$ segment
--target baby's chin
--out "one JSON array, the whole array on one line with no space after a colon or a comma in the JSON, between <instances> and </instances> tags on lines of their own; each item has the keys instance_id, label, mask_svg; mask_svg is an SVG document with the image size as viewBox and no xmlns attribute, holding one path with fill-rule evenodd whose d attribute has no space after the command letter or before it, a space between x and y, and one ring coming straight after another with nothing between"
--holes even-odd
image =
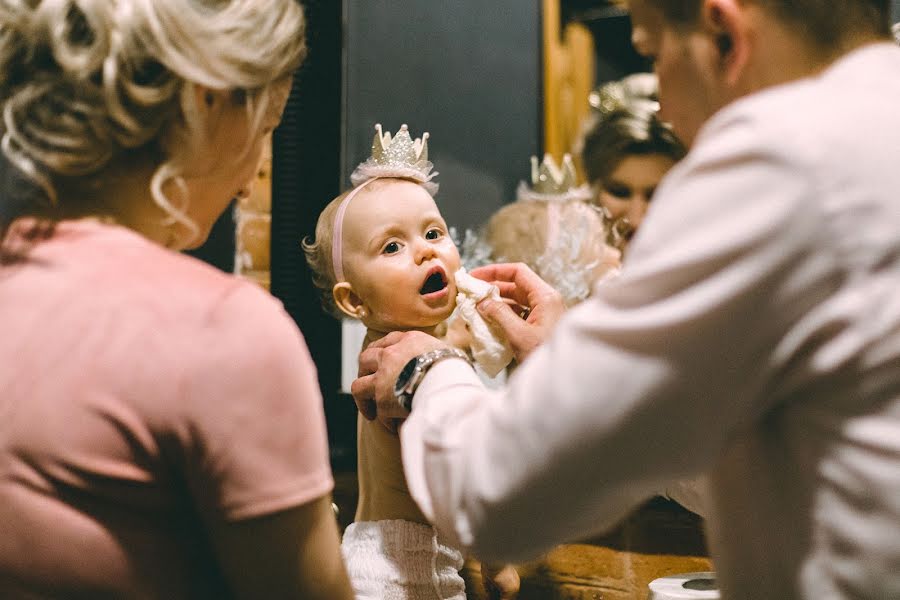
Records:
<instances>
[{"instance_id":1,"label":"baby's chin","mask_svg":"<svg viewBox=\"0 0 900 600\"><path fill-rule=\"evenodd\" d=\"M450 306L447 310L443 310L427 317L413 321L396 322L387 324L387 329L399 331L421 330L423 331L432 329L441 325L450 317L456 306Z\"/></svg>"}]
</instances>

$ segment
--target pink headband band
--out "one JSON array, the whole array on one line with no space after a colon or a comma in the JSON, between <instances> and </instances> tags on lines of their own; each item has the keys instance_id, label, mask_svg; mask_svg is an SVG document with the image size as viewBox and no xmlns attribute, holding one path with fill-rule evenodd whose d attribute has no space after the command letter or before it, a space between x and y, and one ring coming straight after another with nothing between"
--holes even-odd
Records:
<instances>
[{"instance_id":1,"label":"pink headband band","mask_svg":"<svg viewBox=\"0 0 900 600\"><path fill-rule=\"evenodd\" d=\"M342 232L344 216L351 200L364 188L380 177L374 177L367 180L356 187L347 194L340 204L335 214L333 225L332 246L332 258L336 284L345 281L342 264Z\"/></svg>"},{"instance_id":2,"label":"pink headband band","mask_svg":"<svg viewBox=\"0 0 900 600\"><path fill-rule=\"evenodd\" d=\"M547 203L548 214L547 212L547 232L546 247L548 250L553 248L559 236L560 207L558 202L551 201Z\"/></svg>"}]
</instances>

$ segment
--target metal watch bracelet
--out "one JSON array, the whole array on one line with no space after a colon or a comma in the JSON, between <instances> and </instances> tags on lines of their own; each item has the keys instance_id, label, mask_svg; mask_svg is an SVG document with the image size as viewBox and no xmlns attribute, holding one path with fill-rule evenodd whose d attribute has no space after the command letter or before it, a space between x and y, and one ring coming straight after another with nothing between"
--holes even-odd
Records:
<instances>
[{"instance_id":1,"label":"metal watch bracelet","mask_svg":"<svg viewBox=\"0 0 900 600\"><path fill-rule=\"evenodd\" d=\"M452 358L460 358L471 364L468 355L461 350L451 347L446 347L424 353L413 358L406 364L396 380L394 388L394 395L401 407L408 413L412 411L412 399L418 386L427 372L432 366L445 359Z\"/></svg>"}]
</instances>

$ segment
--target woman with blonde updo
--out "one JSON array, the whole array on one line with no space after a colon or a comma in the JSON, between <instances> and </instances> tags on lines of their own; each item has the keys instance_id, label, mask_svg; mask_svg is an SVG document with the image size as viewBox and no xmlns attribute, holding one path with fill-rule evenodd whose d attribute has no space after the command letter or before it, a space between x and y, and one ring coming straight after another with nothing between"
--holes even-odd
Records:
<instances>
[{"instance_id":1,"label":"woman with blonde updo","mask_svg":"<svg viewBox=\"0 0 900 600\"><path fill-rule=\"evenodd\" d=\"M5 524L0 547L0 598L351 598L330 503L332 483L322 407L314 368L300 332L276 301L254 286L177 252L200 245L232 198L248 192L267 134L279 123L294 73L305 55L303 8L293 0L33 0L1 3L0 12L0 331L0 522Z\"/></svg>"}]
</instances>

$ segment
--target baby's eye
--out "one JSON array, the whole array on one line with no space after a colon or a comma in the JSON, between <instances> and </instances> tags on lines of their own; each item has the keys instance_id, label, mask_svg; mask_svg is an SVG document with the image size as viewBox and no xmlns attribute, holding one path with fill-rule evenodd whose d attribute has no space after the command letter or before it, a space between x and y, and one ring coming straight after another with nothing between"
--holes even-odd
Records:
<instances>
[{"instance_id":1,"label":"baby's eye","mask_svg":"<svg viewBox=\"0 0 900 600\"><path fill-rule=\"evenodd\" d=\"M400 250L400 246L398 242L393 241L387 243L384 247L382 251L383 254L394 254Z\"/></svg>"},{"instance_id":2,"label":"baby's eye","mask_svg":"<svg viewBox=\"0 0 900 600\"><path fill-rule=\"evenodd\" d=\"M425 237L428 240L435 240L439 239L443 236L443 232L439 229L435 228L431 228L426 232Z\"/></svg>"}]
</instances>

